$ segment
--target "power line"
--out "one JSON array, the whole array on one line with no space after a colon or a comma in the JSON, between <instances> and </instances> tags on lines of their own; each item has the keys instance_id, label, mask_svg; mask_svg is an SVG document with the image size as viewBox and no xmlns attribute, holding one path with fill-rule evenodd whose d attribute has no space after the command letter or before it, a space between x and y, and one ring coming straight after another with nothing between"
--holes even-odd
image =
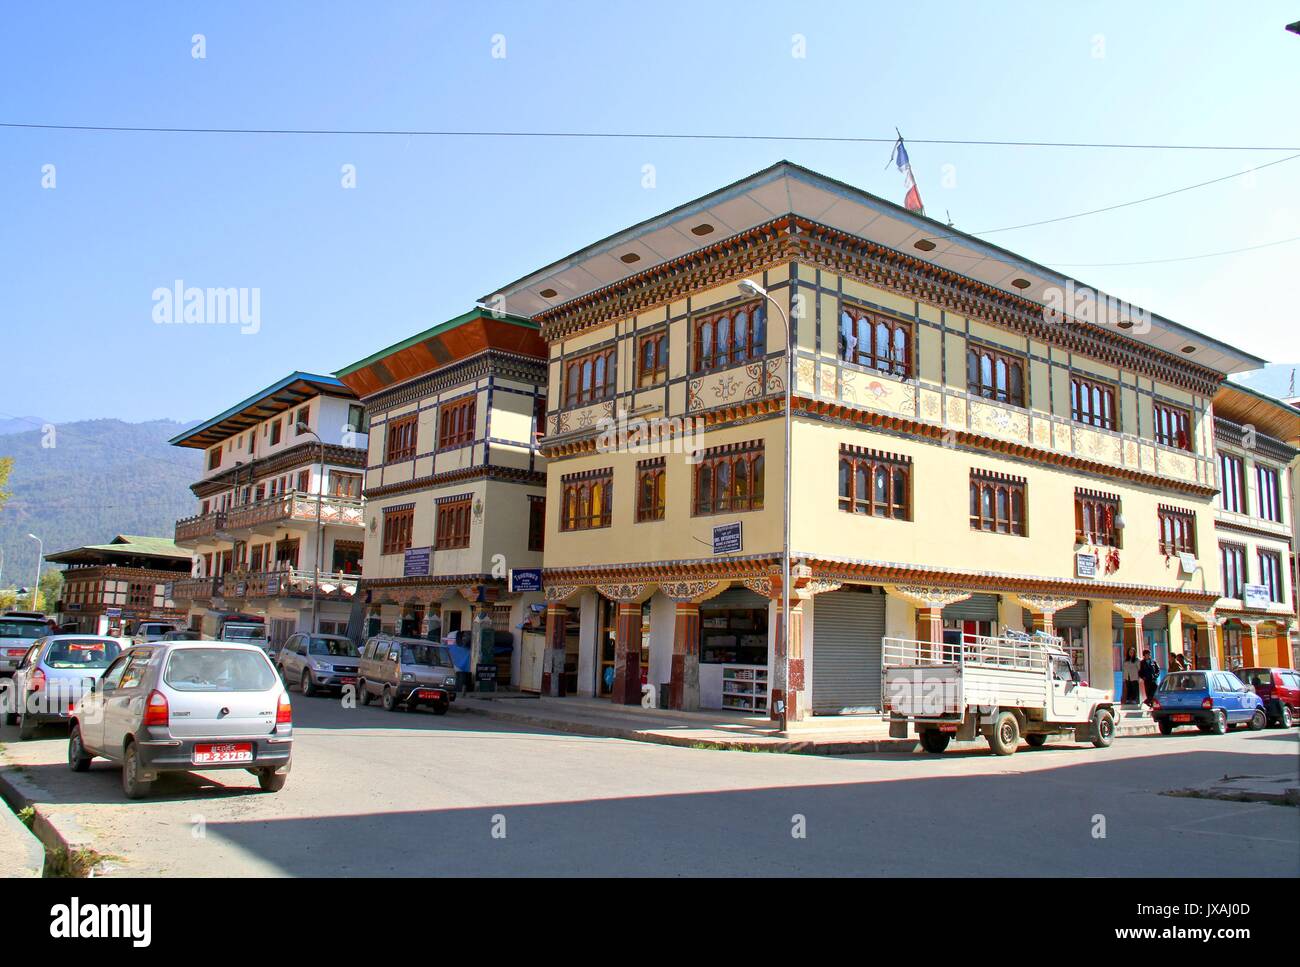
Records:
<instances>
[{"instance_id":1,"label":"power line","mask_svg":"<svg viewBox=\"0 0 1300 967\"><path fill-rule=\"evenodd\" d=\"M362 129L217 127L67 124L50 123L0 122L0 127L12 129L50 130L98 133L214 134L302 136L427 137L461 138L722 141L775 141L809 143L889 144L897 142L896 134L885 137L772 134L727 134L721 133L488 130L456 129ZM908 143L953 146L1083 148L1095 149L1213 151L1300 151L1300 146L1097 142L1072 142L968 139L908 138Z\"/></svg>"},{"instance_id":2,"label":"power line","mask_svg":"<svg viewBox=\"0 0 1300 967\"><path fill-rule=\"evenodd\" d=\"M1196 260L1257 250L1294 242L1300 241L1300 235L1292 237L1240 248L1180 257L1122 262L1096 263L1048 263L1064 267L1111 267L1145 265L1191 261Z\"/></svg>"},{"instance_id":3,"label":"power line","mask_svg":"<svg viewBox=\"0 0 1300 967\"><path fill-rule=\"evenodd\" d=\"M1294 154L1287 157L1209 180L1152 195L1083 212L995 229L965 233L969 235L981 236L1055 223L1096 214L1108 212L1164 198L1229 180L1300 158L1300 154ZM952 236L934 236L933 240L960 236Z\"/></svg>"}]
</instances>

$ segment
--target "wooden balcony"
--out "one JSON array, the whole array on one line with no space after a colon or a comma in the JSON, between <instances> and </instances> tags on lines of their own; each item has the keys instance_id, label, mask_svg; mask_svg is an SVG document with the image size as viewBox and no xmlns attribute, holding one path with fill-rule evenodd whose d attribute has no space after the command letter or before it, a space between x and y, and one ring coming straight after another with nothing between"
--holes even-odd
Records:
<instances>
[{"instance_id":1,"label":"wooden balcony","mask_svg":"<svg viewBox=\"0 0 1300 967\"><path fill-rule=\"evenodd\" d=\"M320 506L320 520L323 525L353 526L359 529L363 527L362 500L358 498L327 496L323 497L292 491L287 493L245 505L234 507L225 512L225 521L220 529L224 536L240 536L241 532L257 532L270 534L277 530L293 524L315 526L318 502Z\"/></svg>"},{"instance_id":2,"label":"wooden balcony","mask_svg":"<svg viewBox=\"0 0 1300 967\"><path fill-rule=\"evenodd\" d=\"M220 529L224 528L226 515L223 511L215 511L178 520L175 526L175 542L182 546L193 546L205 540L213 540Z\"/></svg>"},{"instance_id":3,"label":"wooden balcony","mask_svg":"<svg viewBox=\"0 0 1300 967\"><path fill-rule=\"evenodd\" d=\"M189 578L176 581L172 593L173 599L194 600L209 600L213 598L250 600L283 597L311 597L314 580L314 571L285 568L271 571L249 572L234 572L213 578ZM318 600L350 600L356 591L360 575L321 572Z\"/></svg>"}]
</instances>

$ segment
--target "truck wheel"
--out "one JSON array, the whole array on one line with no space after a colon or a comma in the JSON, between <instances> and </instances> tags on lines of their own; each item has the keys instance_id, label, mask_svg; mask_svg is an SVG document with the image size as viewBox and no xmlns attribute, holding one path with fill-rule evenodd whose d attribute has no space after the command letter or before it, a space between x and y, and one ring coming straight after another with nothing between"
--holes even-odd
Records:
<instances>
[{"instance_id":1,"label":"truck wheel","mask_svg":"<svg viewBox=\"0 0 1300 967\"><path fill-rule=\"evenodd\" d=\"M925 751L932 754L940 754L944 752L950 743L951 735L934 729L928 729L921 732L920 737L920 743Z\"/></svg>"},{"instance_id":2,"label":"truck wheel","mask_svg":"<svg viewBox=\"0 0 1300 967\"><path fill-rule=\"evenodd\" d=\"M1001 712L996 718L991 731L988 736L988 742L993 753L1004 756L1014 754L1018 746L1020 738L1020 728L1015 715L1010 712Z\"/></svg>"},{"instance_id":3,"label":"truck wheel","mask_svg":"<svg viewBox=\"0 0 1300 967\"><path fill-rule=\"evenodd\" d=\"M381 704L384 710L390 712L394 711L398 705L396 696L391 688L385 686L382 693Z\"/></svg>"},{"instance_id":4,"label":"truck wheel","mask_svg":"<svg viewBox=\"0 0 1300 967\"><path fill-rule=\"evenodd\" d=\"M1108 709L1098 709L1093 719L1091 729L1091 741L1095 748L1107 748L1111 746L1114 738L1115 730L1113 713Z\"/></svg>"},{"instance_id":5,"label":"truck wheel","mask_svg":"<svg viewBox=\"0 0 1300 967\"><path fill-rule=\"evenodd\" d=\"M1226 713L1221 709L1216 709L1213 713L1211 722L1209 728L1210 733L1217 735L1222 735L1226 733L1227 729L1227 724Z\"/></svg>"},{"instance_id":6,"label":"truck wheel","mask_svg":"<svg viewBox=\"0 0 1300 967\"><path fill-rule=\"evenodd\" d=\"M1262 708L1257 708L1249 722L1249 727L1251 731L1258 731L1264 729L1267 724L1267 717Z\"/></svg>"},{"instance_id":7,"label":"truck wheel","mask_svg":"<svg viewBox=\"0 0 1300 967\"><path fill-rule=\"evenodd\" d=\"M1032 748L1040 748L1044 746L1048 739L1048 735L1040 733L1032 733L1025 736L1026 743Z\"/></svg>"},{"instance_id":8,"label":"truck wheel","mask_svg":"<svg viewBox=\"0 0 1300 967\"><path fill-rule=\"evenodd\" d=\"M1167 718L1162 718L1157 721L1158 728L1161 734L1167 736L1172 734L1174 730L1174 724L1172 720Z\"/></svg>"}]
</instances>

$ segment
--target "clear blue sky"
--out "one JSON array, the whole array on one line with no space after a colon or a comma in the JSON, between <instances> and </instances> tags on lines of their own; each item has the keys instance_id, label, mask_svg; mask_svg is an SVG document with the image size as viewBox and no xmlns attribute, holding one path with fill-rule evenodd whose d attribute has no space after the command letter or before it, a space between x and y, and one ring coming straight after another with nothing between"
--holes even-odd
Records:
<instances>
[{"instance_id":1,"label":"clear blue sky","mask_svg":"<svg viewBox=\"0 0 1300 967\"><path fill-rule=\"evenodd\" d=\"M1299 145L1300 38L1282 28L1300 15L1294 3L1125 3L563 3L359 3L9 4L0 13L0 121L122 125L543 130L888 136L897 125L907 137ZM0 318L6 351L0 413L54 418L207 418L294 369L328 372L468 308L475 297L609 233L786 158L900 201L902 178L886 166L889 146L848 144L107 134L0 129ZM1168 258L1239 248L1300 234L1299 162L1112 214L991 236L991 240L1274 361L1296 357L1300 243L1193 262L1097 269L1066 265ZM1081 211L1191 184L1284 156L1278 152L1171 152L915 145L911 155L927 210L971 232ZM154 325L151 292L179 278L189 285L260 287L262 331ZM341 165L357 165L357 189L340 188ZM194 33L206 35L206 59L190 56ZM45 164L56 165L57 188L40 187ZM792 34L806 36L806 58L792 57ZM492 58L492 35L505 35L506 58ZM656 166L656 187L642 188L642 165Z\"/></svg>"}]
</instances>

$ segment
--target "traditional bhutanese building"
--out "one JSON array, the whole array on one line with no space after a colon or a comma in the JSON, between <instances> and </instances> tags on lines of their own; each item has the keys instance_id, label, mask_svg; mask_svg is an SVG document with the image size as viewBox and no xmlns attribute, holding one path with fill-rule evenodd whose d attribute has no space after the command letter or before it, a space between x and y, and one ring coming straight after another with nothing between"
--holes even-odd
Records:
<instances>
[{"instance_id":1,"label":"traditional bhutanese building","mask_svg":"<svg viewBox=\"0 0 1300 967\"><path fill-rule=\"evenodd\" d=\"M1161 665L1211 625L1221 586L1214 523L1218 483L1212 398L1226 374L1259 367L1262 360L1139 308L1092 301L1079 283L1027 259L797 165L783 163L615 234L484 297L484 303L536 321L549 348L545 570L548 649L529 682L549 694L605 695L620 703L640 702L643 683L660 687L664 705L770 711L786 700L790 718L881 708L881 640L886 636L940 640L1030 628L1055 628L1094 685L1114 684L1123 646L1151 647ZM787 683L778 624L784 503L792 516L791 648ZM783 486L787 319L793 331L792 487ZM756 282L779 307L739 285Z\"/></svg>"},{"instance_id":2,"label":"traditional bhutanese building","mask_svg":"<svg viewBox=\"0 0 1300 967\"><path fill-rule=\"evenodd\" d=\"M156 620L180 622L186 614L176 607L169 592L173 582L188 575L191 569L191 554L168 538L119 535L107 544L91 545L45 555L44 561L63 566L62 595L56 606L57 620L62 628L81 633L119 636L132 633L139 621Z\"/></svg>"},{"instance_id":3,"label":"traditional bhutanese building","mask_svg":"<svg viewBox=\"0 0 1300 967\"><path fill-rule=\"evenodd\" d=\"M192 485L198 513L176 522L175 541L193 554L192 577L175 583L172 595L196 629L206 612L237 612L264 617L270 642L277 645L297 631L312 631L314 606L320 633L345 633L361 571L363 524L361 491L367 439L364 410L352 390L333 377L296 372L170 440L171 444L203 451L203 475Z\"/></svg>"},{"instance_id":4,"label":"traditional bhutanese building","mask_svg":"<svg viewBox=\"0 0 1300 967\"><path fill-rule=\"evenodd\" d=\"M367 504L362 584L367 631L442 637L469 629L476 618L488 619L518 645L523 624L540 624L540 593L510 593L509 575L541 569L546 472L537 443L544 414L547 349L534 322L476 309L415 335L338 371L337 375L365 404L371 429L364 485ZM518 675L517 647L511 652L511 674Z\"/></svg>"},{"instance_id":5,"label":"traditional bhutanese building","mask_svg":"<svg viewBox=\"0 0 1300 967\"><path fill-rule=\"evenodd\" d=\"M1295 469L1300 451L1300 411L1279 400L1229 381L1214 396L1214 437L1221 488L1214 516L1222 595L1215 608L1219 667L1231 669L1256 666L1297 667L1290 639L1296 627L1294 552L1296 533L1293 498Z\"/></svg>"}]
</instances>

